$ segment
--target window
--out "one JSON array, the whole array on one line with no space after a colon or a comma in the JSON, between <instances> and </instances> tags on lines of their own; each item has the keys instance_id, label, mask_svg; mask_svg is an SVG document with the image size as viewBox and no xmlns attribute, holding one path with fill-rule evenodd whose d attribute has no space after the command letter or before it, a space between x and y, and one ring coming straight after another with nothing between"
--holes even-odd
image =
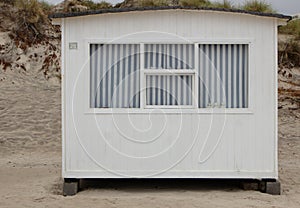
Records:
<instances>
[{"instance_id":1,"label":"window","mask_svg":"<svg viewBox=\"0 0 300 208\"><path fill-rule=\"evenodd\" d=\"M195 108L248 108L248 52L249 48L248 44L90 44L90 108Z\"/></svg>"},{"instance_id":2,"label":"window","mask_svg":"<svg viewBox=\"0 0 300 208\"><path fill-rule=\"evenodd\" d=\"M91 44L90 47L90 108L140 108L140 79L139 75L140 71L140 48L138 44Z\"/></svg>"},{"instance_id":3,"label":"window","mask_svg":"<svg viewBox=\"0 0 300 208\"><path fill-rule=\"evenodd\" d=\"M198 71L199 87L199 93L198 102L200 108L215 107L238 108L248 108L248 45L242 44L207 44L205 45L199 45L199 67Z\"/></svg>"},{"instance_id":4,"label":"window","mask_svg":"<svg viewBox=\"0 0 300 208\"><path fill-rule=\"evenodd\" d=\"M144 59L144 69L146 80L146 107L163 106L193 107L193 81L195 73L195 49L193 44L145 44Z\"/></svg>"}]
</instances>

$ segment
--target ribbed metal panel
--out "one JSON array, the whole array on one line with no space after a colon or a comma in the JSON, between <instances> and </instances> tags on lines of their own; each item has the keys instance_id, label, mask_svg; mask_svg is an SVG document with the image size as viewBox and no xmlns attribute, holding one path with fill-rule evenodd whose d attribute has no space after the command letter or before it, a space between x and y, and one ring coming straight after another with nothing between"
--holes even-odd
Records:
<instances>
[{"instance_id":1,"label":"ribbed metal panel","mask_svg":"<svg viewBox=\"0 0 300 208\"><path fill-rule=\"evenodd\" d=\"M90 78L91 82L90 89L91 94L90 99L90 108L139 108L140 105L139 100L140 80L139 75L139 63L140 61L139 56L140 50L138 44L90 44Z\"/></svg>"},{"instance_id":2,"label":"ribbed metal panel","mask_svg":"<svg viewBox=\"0 0 300 208\"><path fill-rule=\"evenodd\" d=\"M248 108L248 45L244 44L199 44L199 67L198 72L199 78L198 102L200 108L215 107L238 108ZM105 45L95 44L91 44L90 49L91 57L90 61L91 69L90 77L91 83L90 89L91 93L90 107L95 108L140 108L140 94L139 57L140 49L138 44L109 44ZM146 105L192 105L192 94L193 76L189 75L146 75ZM190 44L145 44L145 69L155 69L159 70L168 69L193 69L195 60L194 57L194 45Z\"/></svg>"},{"instance_id":3,"label":"ribbed metal panel","mask_svg":"<svg viewBox=\"0 0 300 208\"><path fill-rule=\"evenodd\" d=\"M244 44L201 44L199 47L199 67L198 71L199 77L199 108L214 107L239 108L248 108L248 45Z\"/></svg>"},{"instance_id":4,"label":"ribbed metal panel","mask_svg":"<svg viewBox=\"0 0 300 208\"><path fill-rule=\"evenodd\" d=\"M194 45L192 44L145 44L145 69L193 69L194 67Z\"/></svg>"},{"instance_id":5,"label":"ribbed metal panel","mask_svg":"<svg viewBox=\"0 0 300 208\"><path fill-rule=\"evenodd\" d=\"M146 105L165 105L169 106L186 105L192 105L192 81L193 75L147 75L146 82L147 89L146 94Z\"/></svg>"},{"instance_id":6,"label":"ribbed metal panel","mask_svg":"<svg viewBox=\"0 0 300 208\"><path fill-rule=\"evenodd\" d=\"M167 106L186 105L192 105L192 75L147 75L146 80L146 105L163 105ZM145 44L145 69L152 69L163 70L165 69L190 70L194 69L195 55L195 49L193 44Z\"/></svg>"}]
</instances>

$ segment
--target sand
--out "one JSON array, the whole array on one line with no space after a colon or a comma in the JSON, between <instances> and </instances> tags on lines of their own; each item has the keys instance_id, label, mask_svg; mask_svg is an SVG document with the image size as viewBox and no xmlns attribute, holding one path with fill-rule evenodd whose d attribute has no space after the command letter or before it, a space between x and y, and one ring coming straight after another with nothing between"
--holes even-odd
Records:
<instances>
[{"instance_id":1,"label":"sand","mask_svg":"<svg viewBox=\"0 0 300 208\"><path fill-rule=\"evenodd\" d=\"M284 107L279 110L279 163L280 179L283 187L281 196L273 196L255 191L245 191L239 188L235 183L213 181L195 182L165 181L146 182L134 181L120 182L111 181L101 186L102 182L96 182L76 195L72 197L62 197L61 161L61 146L60 85L54 82L49 82L41 79L37 82L32 81L31 75L26 74L20 75L13 72L0 72L0 79L0 122L0 207L138 207L262 207L300 207L300 157L299 110L290 110Z\"/></svg>"}]
</instances>

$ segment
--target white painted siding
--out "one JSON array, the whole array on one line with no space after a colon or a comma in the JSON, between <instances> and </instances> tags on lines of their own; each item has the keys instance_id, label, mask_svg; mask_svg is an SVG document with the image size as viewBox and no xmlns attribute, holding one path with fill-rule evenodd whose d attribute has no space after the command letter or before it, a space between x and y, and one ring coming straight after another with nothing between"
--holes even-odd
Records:
<instances>
[{"instance_id":1,"label":"white painted siding","mask_svg":"<svg viewBox=\"0 0 300 208\"><path fill-rule=\"evenodd\" d=\"M96 15L92 16L67 18L64 25L65 54L64 97L64 152L63 177L76 177L80 178L95 177L186 177L209 178L277 178L277 173L276 102L276 42L275 29L278 20L272 18L251 16L252 15L227 13L208 11L179 11L154 11ZM249 97L247 109L180 109L147 109L143 110L137 109L113 110L109 109L99 110L89 109L89 52L88 43L106 43L160 43L239 44L249 44L249 80L248 87ZM68 42L78 42L78 50L68 50Z\"/></svg>"}]
</instances>

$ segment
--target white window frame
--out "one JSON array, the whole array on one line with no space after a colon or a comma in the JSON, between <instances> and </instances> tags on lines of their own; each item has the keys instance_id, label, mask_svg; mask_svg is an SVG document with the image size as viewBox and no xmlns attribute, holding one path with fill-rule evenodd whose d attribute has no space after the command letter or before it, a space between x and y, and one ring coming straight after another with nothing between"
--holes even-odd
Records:
<instances>
[{"instance_id":1,"label":"white window frame","mask_svg":"<svg viewBox=\"0 0 300 208\"><path fill-rule=\"evenodd\" d=\"M140 105L142 109L197 109L198 107L198 82L196 83L197 72L198 62L198 44L193 44L194 46L194 68L190 69L166 69L162 70L156 69L145 69L145 54L144 43L140 43L140 53L141 51L140 60L140 84L142 91L141 89L140 100ZM174 76L179 75L188 76L192 76L192 104L190 105L147 105L146 98L146 79L148 75L165 75ZM193 45L190 43L175 43L178 44L188 44ZM146 43L149 44L163 44L161 43ZM170 44L168 43L162 43L165 44Z\"/></svg>"},{"instance_id":2,"label":"white window frame","mask_svg":"<svg viewBox=\"0 0 300 208\"><path fill-rule=\"evenodd\" d=\"M126 114L130 113L135 114L144 114L155 113L153 109L157 108L160 109L164 109L164 113L171 114L196 114L254 114L254 105L253 107L254 99L252 86L255 65L252 64L252 60L254 60L253 47L255 40L247 38L235 39L206 39L188 38L184 41L172 40L163 40L142 42L142 40L137 39L133 41L115 41L111 39L84 39L86 61L87 60L89 60L90 46L92 44L140 44L140 86L142 90L140 92L140 108L90 108L90 63L87 61L85 69L86 69L85 78L87 84L85 87L86 94L85 114ZM199 66L199 44L248 44L248 108L198 108L198 79L194 77L198 77L198 70L196 70ZM151 72L144 68L144 44L195 44L195 58L194 69L189 69L188 76L190 73L194 73L193 86L193 104L187 108L183 106L154 106L150 107L146 106L145 80L145 74ZM187 42L188 39L191 42Z\"/></svg>"}]
</instances>

